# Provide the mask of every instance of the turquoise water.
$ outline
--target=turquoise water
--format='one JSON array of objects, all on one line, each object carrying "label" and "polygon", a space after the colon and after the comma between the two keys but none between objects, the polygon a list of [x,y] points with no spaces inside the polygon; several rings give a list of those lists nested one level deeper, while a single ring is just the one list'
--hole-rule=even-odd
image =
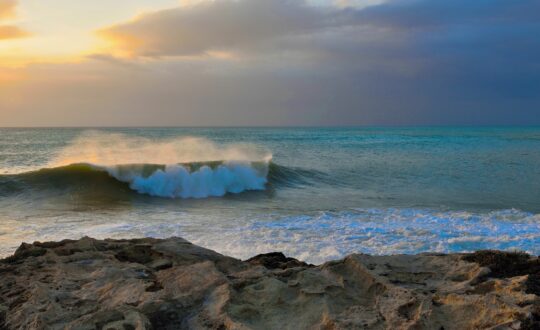
[{"label": "turquoise water", "polygon": [[10,254],[21,241],[48,240],[87,235],[97,237],[182,236],[196,243],[239,258],[276,250],[313,262],[321,262],[355,252],[376,254],[467,251],[484,248],[517,249],[540,254],[540,128],[210,128],[52,129],[0,129],[0,254]]}]

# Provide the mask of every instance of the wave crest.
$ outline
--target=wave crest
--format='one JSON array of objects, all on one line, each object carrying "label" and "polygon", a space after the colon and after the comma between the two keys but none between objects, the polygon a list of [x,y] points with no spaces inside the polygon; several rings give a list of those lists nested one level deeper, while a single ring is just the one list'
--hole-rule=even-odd
[{"label": "wave crest", "polygon": [[[106,195],[121,193],[128,187],[139,193],[160,197],[181,198],[200,198],[222,196],[228,193],[239,193],[251,190],[264,190],[267,184],[272,155],[266,148],[246,143],[217,143],[204,138],[187,136],[167,138],[150,138],[117,133],[90,130],[83,133],[58,152],[45,169],[0,175],[0,195],[6,195],[26,191],[61,189],[80,194],[89,192]],[[153,164],[148,164],[149,159]]]},{"label": "wave crest", "polygon": [[63,191],[76,196],[105,196],[121,197],[131,190],[151,196],[175,198],[196,198],[217,197],[232,193],[265,190],[269,185],[290,186],[305,185],[325,177],[320,172],[280,166],[272,163],[272,155],[266,148],[246,143],[218,143],[199,137],[148,138],[123,134],[98,131],[86,131],[57,153],[44,169],[0,175],[0,195],[10,195],[27,192]]},{"label": "wave crest", "polygon": [[268,166],[254,166],[249,163],[225,163],[214,166],[204,165],[194,169],[189,166],[177,164],[165,166],[157,169],[149,175],[144,176],[144,167],[136,170],[119,167],[107,167],[107,172],[117,180],[128,183],[130,188],[140,193],[161,197],[180,198],[195,198],[218,197],[223,196],[228,193],[239,193],[250,190],[264,190],[267,183]]},{"label": "wave crest", "polygon": [[86,196],[124,198],[129,191],[158,197],[179,198],[195,198],[216,197],[250,191],[261,191],[270,188],[303,186],[324,180],[324,174],[316,171],[278,165],[272,162],[248,162],[215,161],[211,162],[196,162],[166,165],[152,164],[132,164],[105,166],[82,163],[14,174],[0,175],[0,196],[7,196],[37,192],[48,193],[55,197],[59,193],[68,193],[72,196]]}]

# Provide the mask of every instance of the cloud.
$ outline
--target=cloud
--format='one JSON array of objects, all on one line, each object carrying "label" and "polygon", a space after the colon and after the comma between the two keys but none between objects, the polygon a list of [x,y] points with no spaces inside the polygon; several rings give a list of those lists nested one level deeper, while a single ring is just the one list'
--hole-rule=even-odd
[{"label": "cloud", "polygon": [[29,35],[28,32],[25,31],[15,26],[7,25],[0,25],[0,41],[2,40],[20,38],[25,37]]},{"label": "cloud", "polygon": [[[132,20],[101,30],[103,35],[117,40],[116,49],[111,53],[96,54],[79,63],[29,66],[22,74],[28,80],[0,90],[0,122],[10,125],[40,124],[45,125],[194,125],[272,125],[497,124],[540,124],[540,18],[539,1],[392,0],[369,6],[314,6],[300,0],[217,0],[147,13]],[[118,49],[132,57],[113,56]],[[15,71],[8,76],[20,75]]]},{"label": "cloud", "polygon": [[[0,41],[4,40],[20,38],[26,37],[30,34],[19,27],[12,25],[0,24]],[[0,22],[11,19],[15,17],[15,9],[17,4],[17,0],[0,0]]]},{"label": "cloud", "polygon": [[257,60],[293,61],[302,65],[314,61],[326,68],[320,61],[328,62],[335,67],[337,61],[348,70],[363,68],[378,70],[397,70],[404,73],[413,73],[432,68],[456,60],[463,64],[469,58],[478,65],[477,57],[499,58],[498,52],[517,53],[518,48],[528,52],[536,52],[539,41],[534,36],[540,29],[540,1],[534,0],[515,1],[499,0],[444,0],[438,1],[422,0],[359,1],[354,7],[350,1],[340,2],[335,6],[315,6],[303,0],[218,0],[201,2],[143,14],[128,22],[122,23],[100,30],[99,34],[114,43],[112,53],[136,57],[199,56],[222,52]]},{"label": "cloud", "polygon": [[13,18],[15,15],[15,8],[17,4],[17,0],[0,0],[0,20],[5,19]]},{"label": "cloud", "polygon": [[342,20],[347,18],[343,15],[348,11],[332,8],[311,6],[301,0],[219,0],[208,2],[202,2],[191,5],[144,14],[128,22],[109,27],[98,32],[101,36],[114,42],[119,49],[129,54],[144,56],[181,56],[203,54],[207,51],[253,47],[284,37],[314,33],[323,29],[342,24]]},{"label": "cloud", "polygon": [[348,7],[359,8],[364,8],[370,6],[377,5],[385,2],[387,0],[333,0],[332,2],[335,6],[344,8]]},{"label": "cloud", "polygon": [[399,29],[422,28],[432,28],[465,25],[492,24],[507,24],[513,22],[537,22],[540,10],[540,1],[536,0],[509,1],[505,0],[479,0],[473,1],[465,0],[443,1],[421,0],[393,0],[374,6],[368,7],[358,13],[357,19],[366,24]]}]

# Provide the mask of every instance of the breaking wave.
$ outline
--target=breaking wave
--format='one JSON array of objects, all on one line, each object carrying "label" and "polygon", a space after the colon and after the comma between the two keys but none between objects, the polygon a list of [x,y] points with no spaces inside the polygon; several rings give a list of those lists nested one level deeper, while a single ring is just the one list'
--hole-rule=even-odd
[{"label": "breaking wave", "polygon": [[159,197],[182,198],[202,198],[223,196],[228,193],[239,193],[251,190],[264,190],[267,183],[268,166],[263,163],[222,163],[220,164],[178,164],[162,166],[119,166],[105,169],[111,176],[122,182],[128,183],[130,188],[140,193]]},{"label": "breaking wave", "polygon": [[261,191],[270,187],[306,185],[320,176],[319,172],[281,166],[270,162],[248,162],[216,161],[214,162],[197,162],[165,165],[151,164],[138,164],[105,166],[83,163],[44,169],[16,174],[0,175],[0,195],[8,195],[25,193],[29,191],[54,192],[64,191],[82,193],[89,193],[105,195],[124,193],[133,191],[151,196],[171,198],[196,198],[217,197],[249,191]]},{"label": "breaking wave", "polygon": [[200,198],[224,196],[229,193],[263,190],[272,183],[291,183],[298,180],[295,176],[294,170],[282,168],[271,162],[272,154],[266,149],[248,143],[217,143],[201,137],[177,137],[166,139],[154,139],[117,133],[109,133],[97,131],[86,131],[60,150],[43,169],[11,173],[0,176],[0,196],[35,191],[53,191],[63,190],[73,193],[92,193],[97,196],[108,196],[133,191],[152,196],[174,198]]}]

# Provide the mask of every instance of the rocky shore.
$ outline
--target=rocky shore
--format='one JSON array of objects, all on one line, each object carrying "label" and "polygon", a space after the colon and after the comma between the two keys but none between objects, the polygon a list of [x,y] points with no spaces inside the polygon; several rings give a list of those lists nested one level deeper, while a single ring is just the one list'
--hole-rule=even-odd
[{"label": "rocky shore", "polygon": [[241,261],[192,244],[181,238],[160,239],[105,240],[82,239],[57,242],[22,244],[13,256],[0,261],[0,329],[296,329],[540,329],[540,263],[538,258],[524,254],[493,251],[481,251],[471,254],[434,254],[379,256],[356,254],[317,266],[286,257],[280,253],[265,254]]}]

